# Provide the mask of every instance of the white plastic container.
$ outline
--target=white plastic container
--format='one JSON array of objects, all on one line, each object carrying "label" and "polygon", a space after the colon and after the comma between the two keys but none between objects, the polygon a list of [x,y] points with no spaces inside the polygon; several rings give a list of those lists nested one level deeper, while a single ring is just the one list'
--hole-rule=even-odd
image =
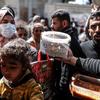
[{"label": "white plastic container", "polygon": [[67,47],[68,48],[70,44],[71,38],[68,34],[60,32],[52,31],[45,31],[47,32],[42,32],[40,43],[40,50],[44,53],[48,53],[50,56],[55,57],[61,57],[66,58],[67,56],[67,52],[68,54],[67,49],[68,51]]}]

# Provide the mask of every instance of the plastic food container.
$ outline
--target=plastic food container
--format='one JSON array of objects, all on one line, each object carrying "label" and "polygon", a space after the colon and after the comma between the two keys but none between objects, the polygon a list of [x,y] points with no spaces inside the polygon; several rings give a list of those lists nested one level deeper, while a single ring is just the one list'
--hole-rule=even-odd
[{"label": "plastic food container", "polygon": [[60,32],[52,31],[45,31],[47,32],[42,32],[40,43],[40,50],[44,53],[48,53],[50,56],[55,57],[61,57],[66,58],[67,56],[68,51],[67,53],[67,51],[70,44],[71,38],[68,34]]}]

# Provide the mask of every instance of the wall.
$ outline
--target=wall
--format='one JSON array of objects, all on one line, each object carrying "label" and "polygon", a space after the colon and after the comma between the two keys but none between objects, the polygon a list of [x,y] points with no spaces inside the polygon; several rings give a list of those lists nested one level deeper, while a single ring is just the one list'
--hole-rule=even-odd
[{"label": "wall", "polygon": [[48,4],[48,2],[45,6],[44,12],[44,16],[48,18],[50,22],[50,18],[53,12],[58,9],[64,9],[70,13],[71,17],[73,17],[77,20],[79,21],[79,20],[83,21],[87,21],[86,20],[88,17],[90,13],[91,9],[92,8],[88,5],[82,5],[74,4],[60,3]]}]

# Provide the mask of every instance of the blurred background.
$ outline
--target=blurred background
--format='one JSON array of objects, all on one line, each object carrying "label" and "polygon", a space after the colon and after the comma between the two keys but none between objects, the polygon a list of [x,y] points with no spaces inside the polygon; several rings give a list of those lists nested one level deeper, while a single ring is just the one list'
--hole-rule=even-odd
[{"label": "blurred background", "polygon": [[49,17],[52,12],[59,8],[63,9],[61,8],[63,8],[67,10],[74,16],[78,15],[77,14],[81,15],[82,14],[85,19],[88,13],[90,13],[90,5],[92,1],[90,0],[0,0],[0,7],[2,7],[4,5],[8,5],[12,6],[16,13],[16,19],[20,18],[26,21],[27,21],[32,18],[35,14],[37,14],[41,16]]},{"label": "blurred background", "polygon": [[[78,22],[78,25],[83,27],[87,19],[89,14],[90,14],[91,10],[91,6],[92,0],[0,0],[0,7],[4,6],[5,5],[10,5],[14,10],[16,14],[16,15],[15,19],[18,20],[20,20],[21,23],[29,23],[31,22],[33,17],[35,16],[33,15],[40,15],[42,17],[48,18],[49,22],[50,21],[50,17],[53,12],[58,9],[66,9],[66,12],[67,10],[70,14],[73,21]],[[100,3],[100,0],[98,0],[99,1]]]}]

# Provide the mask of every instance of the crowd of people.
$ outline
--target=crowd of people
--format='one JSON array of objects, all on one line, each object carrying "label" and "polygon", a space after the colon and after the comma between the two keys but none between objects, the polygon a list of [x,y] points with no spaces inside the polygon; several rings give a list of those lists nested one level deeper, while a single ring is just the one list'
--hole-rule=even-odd
[{"label": "crowd of people", "polygon": [[[79,34],[77,28],[72,25],[70,13],[63,9],[59,9],[52,14],[51,17],[51,25],[49,25],[48,20],[47,18],[44,18],[38,15],[35,15],[32,20],[30,24],[22,23],[17,23],[14,18],[16,17],[14,10],[9,6],[6,5],[0,9],[0,99],[3,100],[68,100],[82,100],[82,98],[75,96],[73,96],[69,88],[72,76],[77,73],[82,73],[80,74],[85,75],[100,79],[100,50],[99,52],[100,44],[100,7],[96,8],[92,8],[91,13],[88,19],[87,24],[87,25],[84,32],[85,36],[85,40],[80,42],[79,38]],[[70,44],[68,50],[68,54],[66,58],[55,58],[51,56],[47,53],[43,53],[40,48],[41,43],[40,45],[41,35],[42,35],[44,31],[53,31],[62,32],[69,35],[71,38]]]}]

